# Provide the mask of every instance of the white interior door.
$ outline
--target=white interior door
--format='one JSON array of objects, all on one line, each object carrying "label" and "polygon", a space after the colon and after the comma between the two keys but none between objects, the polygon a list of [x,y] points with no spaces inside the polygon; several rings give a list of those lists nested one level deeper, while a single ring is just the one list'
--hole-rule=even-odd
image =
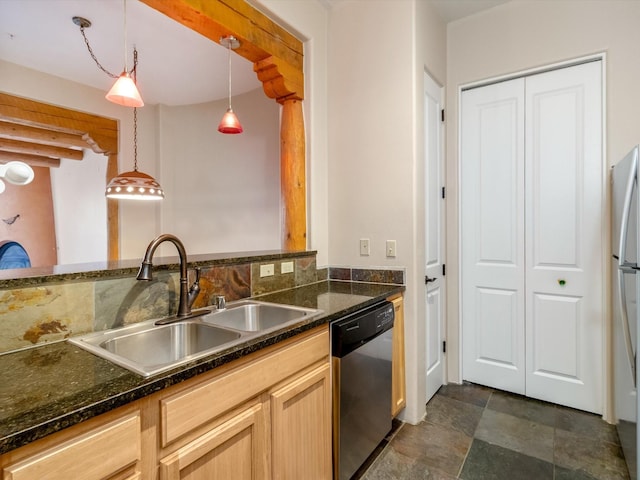
[{"label": "white interior door", "polygon": [[524,295],[525,267],[524,246],[524,79],[522,78],[462,92],[461,103],[461,280],[463,348],[463,379],[521,394],[525,394]]},{"label": "white interior door", "polygon": [[603,279],[602,242],[603,237],[602,204],[603,196],[601,62],[592,62],[531,76],[526,79],[526,174],[526,332],[527,367],[526,390],[529,396],[601,414],[603,391],[602,383]]},{"label": "white interior door", "polygon": [[443,193],[444,179],[444,161],[442,149],[443,132],[441,117],[443,93],[442,89],[426,72],[424,76],[425,86],[425,235],[426,240],[425,253],[426,264],[425,268],[426,298],[426,379],[427,401],[433,396],[444,382],[444,353],[443,349],[445,308],[445,284],[444,280],[445,244],[444,238],[445,200]]}]

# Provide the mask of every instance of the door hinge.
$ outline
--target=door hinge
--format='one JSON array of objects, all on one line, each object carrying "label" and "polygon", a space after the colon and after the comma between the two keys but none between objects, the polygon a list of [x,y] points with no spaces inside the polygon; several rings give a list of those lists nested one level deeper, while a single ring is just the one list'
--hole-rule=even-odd
[{"label": "door hinge", "polygon": [[445,276],[446,274],[446,266],[444,263],[442,266],[442,275]]},{"label": "door hinge", "polygon": [[446,341],[442,341],[442,352],[445,353],[446,353]]},{"label": "door hinge", "polygon": [[445,199],[446,195],[446,189],[443,185],[443,187],[441,187],[441,198],[444,199]]},{"label": "door hinge", "polygon": [[445,110],[443,109],[441,109],[441,121],[444,122],[445,120]]}]

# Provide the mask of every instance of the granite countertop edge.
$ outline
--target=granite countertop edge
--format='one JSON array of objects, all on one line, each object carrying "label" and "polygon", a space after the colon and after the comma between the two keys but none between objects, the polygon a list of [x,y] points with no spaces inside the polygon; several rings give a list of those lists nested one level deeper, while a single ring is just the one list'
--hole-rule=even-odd
[{"label": "granite countertop edge", "polygon": [[[376,303],[405,290],[404,285],[376,284],[379,293],[367,300],[359,299],[357,303],[333,312],[326,312],[318,316],[277,331],[266,333],[262,336],[251,338],[245,342],[223,351],[163,373],[146,378],[134,374],[139,380],[139,384],[120,388],[105,394],[104,398],[88,404],[78,397],[77,402],[69,401],[49,418],[41,422],[29,424],[28,413],[22,416],[28,418],[22,421],[18,419],[16,428],[9,427],[0,420],[0,455],[54,433],[143,398],[247,355],[285,340],[299,334],[330,322]],[[291,303],[286,301],[279,300],[277,293],[256,297],[257,300],[270,301],[277,303]],[[121,369],[105,360],[110,367]],[[355,282],[339,282],[349,284]]]}]

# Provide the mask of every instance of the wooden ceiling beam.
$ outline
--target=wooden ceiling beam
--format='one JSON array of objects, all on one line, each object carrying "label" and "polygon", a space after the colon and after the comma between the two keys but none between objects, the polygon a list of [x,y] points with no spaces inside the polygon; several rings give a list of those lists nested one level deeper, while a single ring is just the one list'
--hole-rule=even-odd
[{"label": "wooden ceiling beam", "polygon": [[282,104],[288,100],[304,100],[303,43],[294,36],[244,0],[141,0],[142,2],[219,44],[221,37],[235,36],[241,44],[234,52],[253,63],[266,95]]},{"label": "wooden ceiling beam", "polygon": [[92,139],[93,145],[97,145],[97,153],[114,154],[118,152],[118,121],[104,117],[68,109],[0,92],[0,119],[35,126],[45,125],[63,132],[86,135]]},{"label": "wooden ceiling beam", "polygon": [[26,140],[35,141],[52,145],[73,147],[88,148],[88,144],[80,134],[72,134],[44,128],[39,128],[7,121],[0,121],[0,138],[16,138]]},{"label": "wooden ceiling beam", "polygon": [[23,153],[40,156],[44,156],[54,158],[63,158],[73,160],[82,160],[84,156],[83,150],[79,150],[30,142],[26,142],[12,139],[0,138],[0,150],[2,150],[19,153]]},{"label": "wooden ceiling beam", "polygon": [[21,161],[33,167],[39,167],[60,168],[60,159],[55,159],[48,157],[5,151],[0,149],[0,164],[8,163],[10,161]]}]

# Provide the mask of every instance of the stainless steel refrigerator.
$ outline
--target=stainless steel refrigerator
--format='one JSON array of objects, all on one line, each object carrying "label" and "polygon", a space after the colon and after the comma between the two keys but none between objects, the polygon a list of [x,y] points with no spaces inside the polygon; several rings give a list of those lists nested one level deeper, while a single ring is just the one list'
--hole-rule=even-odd
[{"label": "stainless steel refrigerator", "polygon": [[612,236],[613,260],[613,294],[614,316],[613,321],[614,343],[614,405],[618,432],[631,479],[638,480],[638,437],[637,420],[638,416],[637,369],[636,355],[638,342],[638,300],[640,296],[639,266],[640,252],[639,226],[640,224],[638,202],[639,197],[638,186],[639,146],[637,146],[613,167],[612,175],[613,229]]}]

